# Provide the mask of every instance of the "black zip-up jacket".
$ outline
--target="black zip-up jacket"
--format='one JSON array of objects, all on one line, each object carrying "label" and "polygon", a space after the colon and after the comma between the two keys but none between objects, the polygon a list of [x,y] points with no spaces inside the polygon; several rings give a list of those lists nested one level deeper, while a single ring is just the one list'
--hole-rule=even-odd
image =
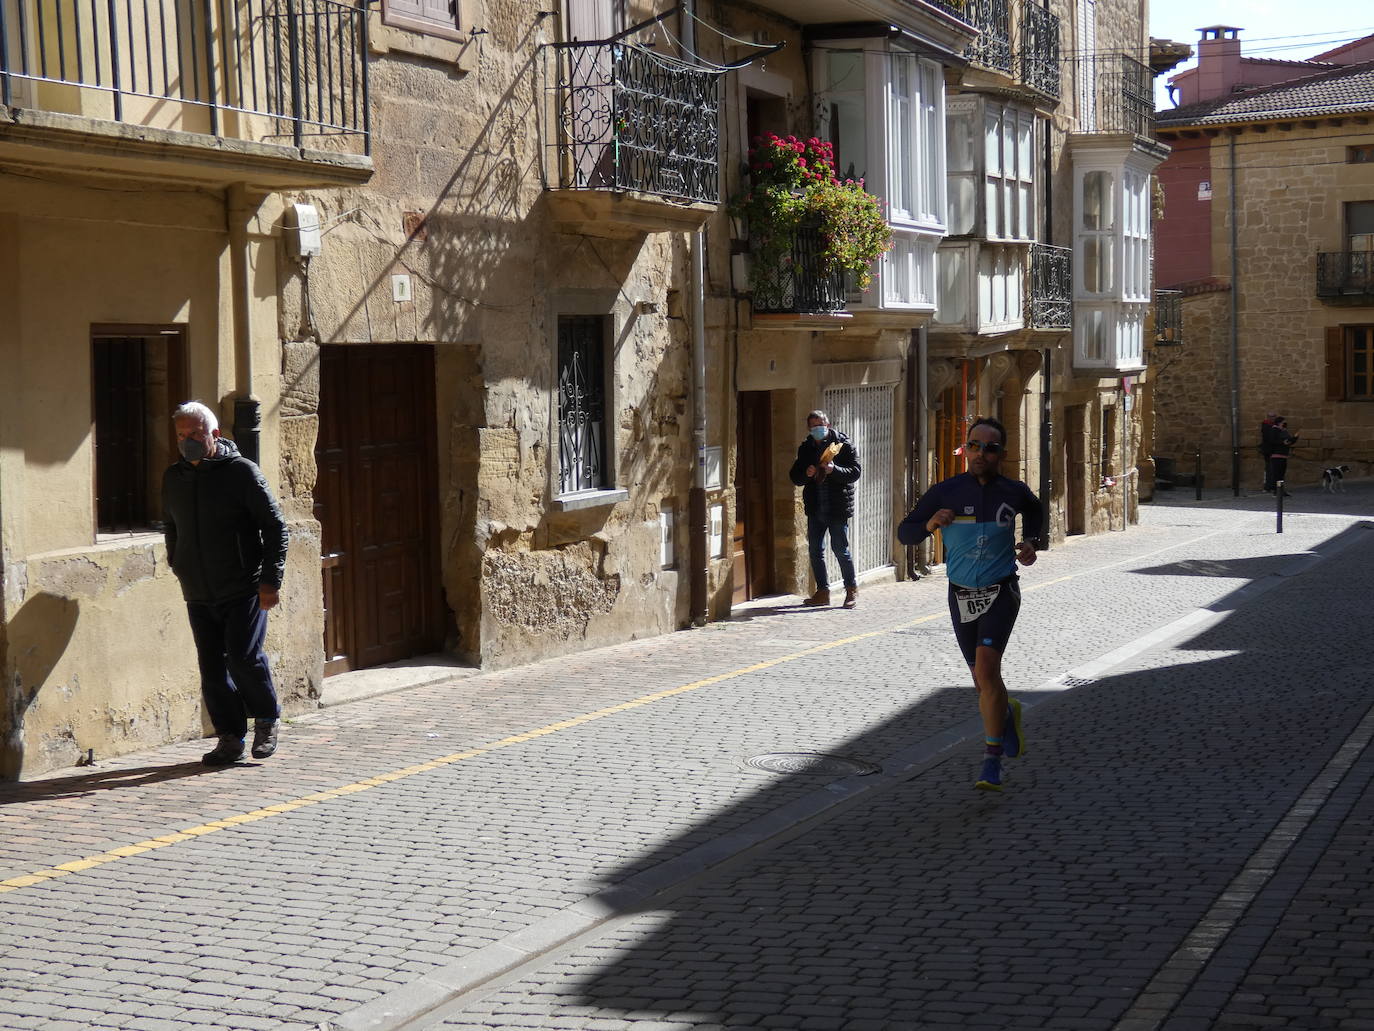
[{"label": "black zip-up jacket", "polygon": [[[861,477],[861,467],[855,449],[847,436],[832,428],[822,441],[817,441],[808,434],[799,447],[796,460],[790,470],[790,479],[795,485],[803,487],[803,502],[806,515],[819,518],[826,523],[841,522],[853,516],[855,493],[853,484]],[[838,440],[843,445],[833,461],[833,470],[820,481],[806,476],[808,466],[818,466],[820,457],[826,447]]]},{"label": "black zip-up jacket", "polygon": [[196,465],[181,459],[164,474],[162,492],[167,557],[180,583],[185,600],[192,603],[217,603],[241,599],[257,593],[261,585],[281,588],[289,535],[282,513],[257,464],[242,456],[233,442],[220,437],[215,455]]}]

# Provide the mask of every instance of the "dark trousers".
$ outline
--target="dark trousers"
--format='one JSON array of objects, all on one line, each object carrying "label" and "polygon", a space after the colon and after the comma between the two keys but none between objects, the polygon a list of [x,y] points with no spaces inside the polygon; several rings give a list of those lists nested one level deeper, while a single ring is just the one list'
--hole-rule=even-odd
[{"label": "dark trousers", "polygon": [[828,590],[829,582],[825,559],[825,538],[828,532],[841,571],[845,588],[855,588],[857,584],[849,543],[846,518],[836,522],[828,522],[815,515],[808,515],[807,524],[809,554],[814,578],[818,590]]},{"label": "dark trousers", "polygon": [[223,603],[187,603],[190,625],[198,653],[202,695],[216,734],[244,737],[247,731],[247,719],[277,719],[280,711],[268,661],[263,649],[267,626],[267,612],[260,608],[258,594]]},{"label": "dark trousers", "polygon": [[1266,477],[1264,490],[1269,491],[1275,490],[1278,481],[1285,479],[1288,455],[1273,455],[1268,458],[1266,464]]}]

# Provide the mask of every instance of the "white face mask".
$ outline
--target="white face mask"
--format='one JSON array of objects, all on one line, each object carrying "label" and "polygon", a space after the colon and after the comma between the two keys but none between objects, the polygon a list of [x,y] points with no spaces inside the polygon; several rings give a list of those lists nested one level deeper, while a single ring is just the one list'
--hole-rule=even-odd
[{"label": "white face mask", "polygon": [[809,432],[812,438],[818,441],[824,440],[828,434],[829,428],[823,425],[819,425],[810,428]]}]

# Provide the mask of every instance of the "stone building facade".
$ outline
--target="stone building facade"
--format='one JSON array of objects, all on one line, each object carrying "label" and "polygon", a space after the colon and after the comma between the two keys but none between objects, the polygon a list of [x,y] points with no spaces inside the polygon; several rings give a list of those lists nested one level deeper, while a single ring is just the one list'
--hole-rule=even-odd
[{"label": "stone building facade", "polygon": [[[293,532],[282,610],[272,616],[269,648],[288,713],[316,705],[326,676],[439,652],[491,668],[723,619],[739,600],[811,588],[800,496],[786,476],[810,410],[821,406],[860,443],[864,467],[854,539],[863,577],[908,577],[940,556],[908,554],[895,543],[894,525],[930,482],[961,469],[955,453],[973,416],[994,412],[1010,427],[1013,472],[1048,495],[1054,537],[1121,526],[1124,497],[1140,433],[1123,391],[1144,378],[1136,338],[1141,300],[1120,277],[1072,278],[1089,247],[1098,271],[1121,268],[1149,237],[1126,183],[1160,155],[1134,108],[1145,41],[1141,8],[1116,0],[1018,6],[945,0],[772,0],[761,4],[482,0],[386,0],[370,7],[308,0],[340,30],[337,65],[306,46],[298,56],[316,88],[293,92],[266,55],[231,48],[178,93],[160,73],[185,55],[134,48],[117,91],[23,39],[0,71],[0,291],[11,318],[0,344],[10,376],[0,386],[1,776],[17,776],[204,732],[189,631],[158,531],[157,477],[173,456],[166,413],[187,396],[205,400],[277,488]],[[764,131],[829,138],[870,174],[869,189],[896,205],[898,175],[923,203],[888,211],[896,242],[867,294],[842,285],[823,307],[751,293],[749,228],[729,214],[751,139]],[[954,229],[944,220],[949,190],[993,180],[1012,205],[1028,199],[1017,234]],[[946,239],[984,253],[1001,292],[995,320],[981,319],[978,258],[961,284],[969,316],[940,326]],[[1032,248],[1063,247],[1051,272],[1057,322],[1035,324]],[[1011,110],[1007,170],[987,168],[988,113]],[[1090,170],[1094,234],[1083,234],[1085,172]],[[985,164],[950,171],[955,147]],[[1074,332],[1092,310],[1096,337]]]},{"label": "stone building facade", "polygon": [[1158,345],[1154,453],[1188,477],[1200,457],[1205,483],[1257,490],[1264,481],[1258,428],[1268,412],[1283,414],[1300,439],[1287,468],[1292,484],[1316,484],[1326,465],[1350,464],[1352,476],[1368,476],[1374,468],[1374,281],[1370,274],[1374,237],[1374,36],[1301,61],[1273,62],[1243,57],[1238,28],[1215,26],[1203,30],[1199,67],[1174,78],[1180,107],[1159,113],[1160,134],[1175,150],[1159,172],[1166,196],[1157,256],[1160,285],[1179,290],[1186,327],[1182,345]]}]

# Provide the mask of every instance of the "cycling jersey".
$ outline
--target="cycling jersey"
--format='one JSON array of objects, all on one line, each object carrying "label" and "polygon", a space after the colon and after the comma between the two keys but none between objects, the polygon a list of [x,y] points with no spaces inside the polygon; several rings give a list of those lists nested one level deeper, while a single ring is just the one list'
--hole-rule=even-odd
[{"label": "cycling jersey", "polygon": [[1015,574],[1015,517],[1022,515],[1023,538],[1038,545],[1044,526],[1044,511],[1039,500],[1026,484],[1000,475],[982,485],[972,473],[967,472],[937,483],[922,496],[916,507],[898,526],[898,539],[905,545],[918,544],[931,535],[925,526],[938,510],[949,509],[955,513],[955,521],[943,529],[947,574],[950,582],[965,587],[983,587],[1000,582]]}]

